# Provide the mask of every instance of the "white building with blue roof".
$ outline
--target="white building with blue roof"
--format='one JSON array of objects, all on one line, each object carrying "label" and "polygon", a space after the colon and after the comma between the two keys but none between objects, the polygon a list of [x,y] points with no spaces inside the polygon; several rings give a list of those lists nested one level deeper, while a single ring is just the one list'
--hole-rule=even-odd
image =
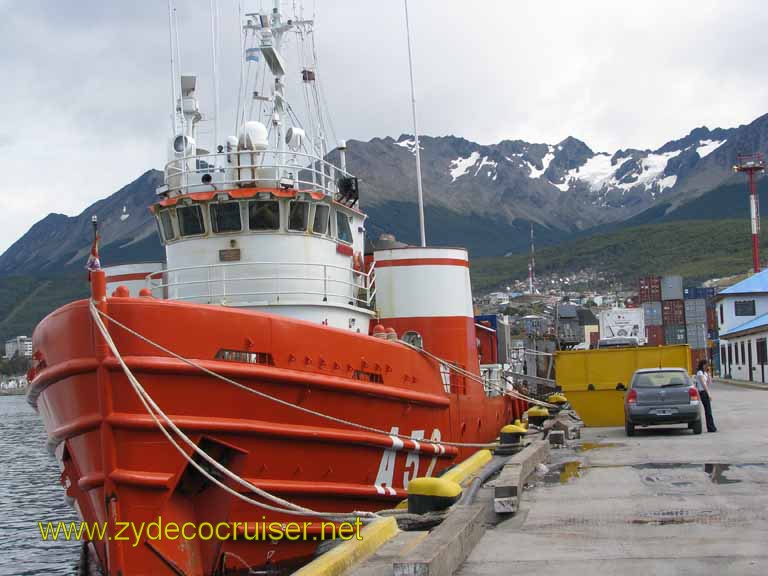
[{"label": "white building with blue roof", "polygon": [[746,279],[720,292],[717,296],[717,310],[720,340],[720,376],[745,381],[768,382],[768,269]]}]

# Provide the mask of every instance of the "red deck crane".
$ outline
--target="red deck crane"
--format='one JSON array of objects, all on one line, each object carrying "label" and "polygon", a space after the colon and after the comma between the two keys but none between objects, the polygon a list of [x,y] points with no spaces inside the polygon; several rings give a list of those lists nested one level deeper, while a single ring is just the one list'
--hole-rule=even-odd
[{"label": "red deck crane", "polygon": [[737,163],[733,168],[734,172],[740,172],[747,173],[749,181],[750,207],[752,240],[753,266],[755,274],[760,271],[759,247],[760,217],[759,214],[759,202],[756,187],[756,175],[765,170],[765,160],[763,154],[759,153],[748,155],[737,155]]}]

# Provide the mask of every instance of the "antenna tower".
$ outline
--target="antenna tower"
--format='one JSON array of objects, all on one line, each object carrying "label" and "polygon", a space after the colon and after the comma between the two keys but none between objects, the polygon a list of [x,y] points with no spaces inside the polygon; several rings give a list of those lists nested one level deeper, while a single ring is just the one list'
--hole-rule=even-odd
[{"label": "antenna tower", "polygon": [[759,153],[748,155],[741,155],[737,156],[737,163],[733,168],[734,172],[744,173],[748,174],[750,202],[753,266],[754,273],[758,273],[760,269],[759,246],[760,223],[759,208],[759,201],[756,188],[756,176],[765,170],[765,160],[763,154]]},{"label": "antenna tower", "polygon": [[530,236],[530,253],[528,269],[529,271],[529,293],[534,295],[535,269],[535,254],[534,233],[533,226],[531,223]]}]

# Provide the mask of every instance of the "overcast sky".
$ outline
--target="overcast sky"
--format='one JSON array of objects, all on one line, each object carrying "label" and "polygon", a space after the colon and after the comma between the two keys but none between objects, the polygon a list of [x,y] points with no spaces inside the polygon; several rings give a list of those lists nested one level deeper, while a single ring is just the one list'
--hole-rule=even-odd
[{"label": "overcast sky", "polygon": [[[421,133],[432,135],[454,134],[486,144],[510,137],[554,144],[570,134],[583,140],[594,150],[611,152],[619,148],[655,148],[701,125],[727,127],[747,123],[768,110],[765,56],[768,52],[768,13],[762,0],[634,0],[410,0]],[[0,0],[0,76],[3,80],[0,132],[0,253],[50,211],[76,215],[93,202],[108,195],[149,169],[163,167],[170,130],[170,91],[167,2],[163,0]],[[411,131],[403,4],[401,0],[316,0],[319,54],[324,88],[338,138],[366,140]],[[209,0],[176,0],[182,26],[183,70],[199,73],[201,84],[210,79]],[[225,31],[235,40],[239,33],[234,24],[238,1],[250,9],[258,8],[259,0],[220,0]],[[223,41],[219,57],[231,70],[237,68],[237,41]],[[238,87],[223,76],[223,102]],[[202,89],[200,106],[211,109],[210,94]],[[309,11],[314,0],[304,0]]]}]

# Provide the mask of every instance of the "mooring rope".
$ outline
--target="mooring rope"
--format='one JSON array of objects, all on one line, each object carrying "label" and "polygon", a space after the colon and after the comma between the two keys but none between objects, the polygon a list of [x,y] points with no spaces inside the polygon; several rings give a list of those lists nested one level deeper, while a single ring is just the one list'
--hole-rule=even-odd
[{"label": "mooring rope", "polygon": [[[276,512],[292,515],[320,517],[342,521],[359,518],[364,521],[380,518],[376,514],[369,512],[338,513],[334,512],[319,512],[292,503],[259,488],[225,467],[209,455],[179,429],[154,401],[130,370],[116,346],[108,330],[101,319],[100,314],[110,318],[101,311],[90,300],[90,311],[96,325],[111,351],[119,363],[137,395],[154,422],[180,454],[207,479],[233,496],[255,506]],[[253,499],[230,488],[213,476],[191,457],[186,452],[176,441],[156,416],[160,415],[170,429],[207,462],[236,483],[266,499],[287,508],[276,507]]]},{"label": "mooring rope", "polygon": [[[409,436],[380,429],[330,415],[301,406],[252,388],[213,371],[192,360],[185,358],[180,355],[142,335],[99,309],[94,307],[97,313],[135,337],[188,365],[197,369],[212,377],[219,379],[245,391],[287,407],[337,423],[386,436],[390,438],[397,438],[405,440],[415,440]],[[419,444],[428,444],[437,448],[441,446],[480,448],[495,448],[497,443],[465,443],[428,439],[418,439]]]},{"label": "mooring rope", "polygon": [[[398,340],[398,342],[408,347],[429,357],[459,374],[478,382],[485,386],[486,382],[482,378],[451,363],[423,349],[402,340]],[[512,392],[502,387],[495,387],[504,395],[527,401],[530,403],[548,407],[557,408],[557,406],[525,395],[517,391]],[[509,382],[505,376],[504,378],[505,381]]]}]

